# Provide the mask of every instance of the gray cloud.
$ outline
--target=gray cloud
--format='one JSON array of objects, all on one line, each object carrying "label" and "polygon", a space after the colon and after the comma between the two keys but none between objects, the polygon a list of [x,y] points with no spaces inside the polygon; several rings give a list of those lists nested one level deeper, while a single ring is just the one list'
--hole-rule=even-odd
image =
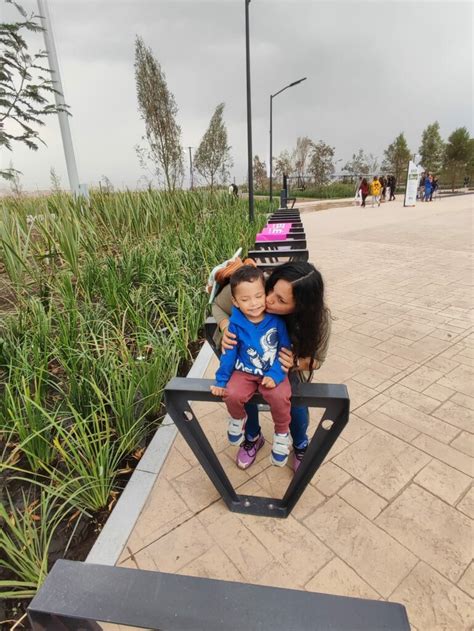
[{"label": "gray cloud", "polygon": [[[345,160],[360,147],[381,157],[384,150],[399,132],[404,130],[411,150],[417,150],[423,128],[437,119],[445,138],[456,126],[472,126],[472,3],[440,2],[274,2],[254,0],[250,3],[253,130],[253,150],[268,160],[269,95],[304,75],[309,80],[279,96],[274,102],[274,153],[293,147],[299,134],[322,139],[336,147],[337,158]],[[105,174],[118,186],[135,186],[141,174],[133,148],[144,132],[137,110],[133,63],[134,36],[142,36],[161,64],[178,105],[183,145],[197,146],[217,103],[226,102],[225,116],[238,181],[246,176],[246,129],[244,1],[201,2],[197,0],[172,2],[132,1],[69,2],[49,0],[66,99],[73,114],[71,125],[81,180],[94,184]],[[43,134],[48,146],[35,153],[19,148],[8,156],[23,173],[26,187],[49,187],[49,168],[53,165],[67,183],[57,120],[49,118]],[[23,2],[35,9],[34,2]]]}]

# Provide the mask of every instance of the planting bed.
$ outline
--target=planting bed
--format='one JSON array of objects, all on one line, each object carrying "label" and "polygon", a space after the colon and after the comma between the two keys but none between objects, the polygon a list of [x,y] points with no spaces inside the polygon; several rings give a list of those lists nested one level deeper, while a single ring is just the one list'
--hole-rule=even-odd
[{"label": "planting bed", "polygon": [[92,193],[89,204],[61,195],[35,199],[11,198],[3,201],[0,220],[0,616],[1,628],[28,629],[24,609],[57,557],[84,560],[163,416],[162,389],[172,376],[186,374],[201,345],[201,329],[208,299],[203,289],[210,269],[246,243],[252,243],[265,220],[266,203],[257,204],[257,222],[249,226],[246,204],[224,194],[190,193]]}]

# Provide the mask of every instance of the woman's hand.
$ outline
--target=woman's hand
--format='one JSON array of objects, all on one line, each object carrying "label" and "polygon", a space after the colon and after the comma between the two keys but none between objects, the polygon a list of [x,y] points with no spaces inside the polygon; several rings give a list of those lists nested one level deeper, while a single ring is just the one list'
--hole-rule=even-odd
[{"label": "woman's hand", "polygon": [[281,348],[279,354],[279,360],[281,365],[284,372],[287,373],[294,367],[295,356],[291,350],[285,348]]},{"label": "woman's hand", "polygon": [[210,387],[211,393],[215,396],[223,397],[226,393],[226,389],[225,388],[212,385]]},{"label": "woman's hand", "polygon": [[229,332],[228,328],[224,328],[223,335],[221,342],[221,347],[222,353],[225,353],[225,350],[231,350],[237,343],[237,338],[236,334]]}]

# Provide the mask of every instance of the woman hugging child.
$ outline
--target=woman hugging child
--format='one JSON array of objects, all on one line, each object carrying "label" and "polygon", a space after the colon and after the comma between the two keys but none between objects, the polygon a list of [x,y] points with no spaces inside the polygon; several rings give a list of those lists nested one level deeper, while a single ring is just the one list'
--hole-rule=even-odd
[{"label": "woman hugging child", "polygon": [[216,385],[210,387],[214,396],[222,396],[230,416],[228,427],[228,439],[231,445],[239,446],[244,441],[244,428],[247,418],[244,406],[257,390],[265,400],[269,404],[275,428],[271,454],[271,463],[278,466],[284,466],[288,460],[289,450],[289,438],[291,386],[287,374],[283,369],[278,358],[279,351],[283,348],[289,348],[291,344],[283,318],[265,312],[266,298],[263,272],[255,267],[244,265],[231,276],[230,280],[233,308],[227,330],[237,336],[237,344],[221,356],[220,366],[216,373]]}]

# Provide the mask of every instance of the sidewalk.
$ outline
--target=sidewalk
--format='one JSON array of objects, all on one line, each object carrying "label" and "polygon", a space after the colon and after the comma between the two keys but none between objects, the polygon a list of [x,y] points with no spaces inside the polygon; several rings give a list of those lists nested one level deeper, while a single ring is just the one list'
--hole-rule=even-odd
[{"label": "sidewalk", "polygon": [[[351,399],[351,420],[289,518],[282,520],[230,514],[182,438],[178,436],[118,563],[122,566],[400,602],[406,605],[414,631],[467,630],[473,624],[474,570],[472,559],[474,492],[472,488],[473,462],[474,357],[472,263],[472,195],[404,208],[401,201],[383,204],[380,208],[340,208],[302,214],[311,259],[322,271],[327,287],[327,301],[335,318],[327,361],[316,377],[319,382],[346,383]],[[225,409],[222,404],[197,403],[193,407],[234,486],[242,493],[282,496],[293,472],[270,466],[268,442],[250,471],[240,471],[234,464],[235,450],[226,445]],[[264,434],[270,439],[272,431],[268,415],[262,415]],[[321,410],[310,411],[313,429]],[[213,359],[206,375],[212,377],[217,364]]]}]

